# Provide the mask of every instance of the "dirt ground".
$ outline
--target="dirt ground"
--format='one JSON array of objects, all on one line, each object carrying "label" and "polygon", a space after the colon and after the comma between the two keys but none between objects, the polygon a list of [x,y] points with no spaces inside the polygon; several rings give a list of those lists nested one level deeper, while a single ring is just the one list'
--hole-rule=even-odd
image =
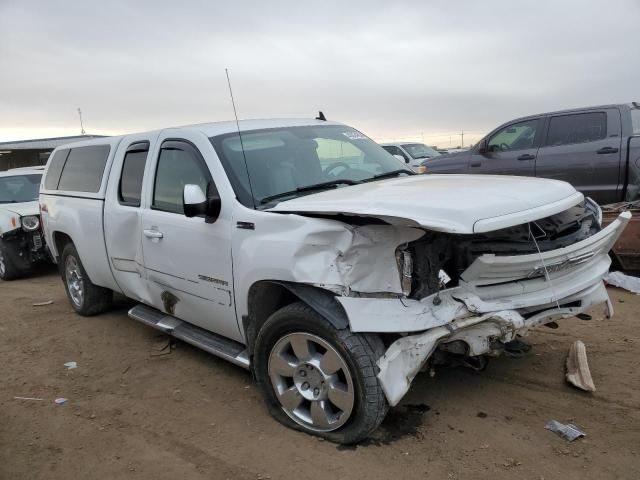
[{"label": "dirt ground", "polygon": [[[543,327],[528,338],[534,349],[525,358],[496,358],[482,374],[463,369],[440,369],[434,378],[421,374],[400,407],[393,409],[373,439],[355,448],[344,448],[283,427],[269,417],[249,373],[181,342],[166,354],[157,348],[163,337],[153,330],[126,317],[128,302],[120,301],[113,312],[89,319],[73,314],[54,269],[28,279],[0,284],[0,479],[258,479],[303,478],[378,479],[401,478],[460,479],[640,479],[640,376],[638,319],[640,296],[610,288],[616,316],[609,321],[595,315],[592,321],[565,320],[556,331]],[[586,342],[592,374],[598,390],[593,395],[578,391],[564,383],[564,360],[571,342],[579,338]],[[543,428],[549,419],[576,423],[588,436],[570,443]],[[62,364],[74,360],[79,367],[68,371]],[[58,407],[53,401],[64,396],[69,402]],[[33,303],[50,300],[53,304],[35,307]],[[37,400],[18,400],[16,396],[41,398]]]}]

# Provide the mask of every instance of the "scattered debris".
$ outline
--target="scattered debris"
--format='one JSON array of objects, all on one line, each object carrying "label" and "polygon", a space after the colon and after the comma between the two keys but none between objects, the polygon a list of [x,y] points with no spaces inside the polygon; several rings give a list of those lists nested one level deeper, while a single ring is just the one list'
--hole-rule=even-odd
[{"label": "scattered debris", "polygon": [[50,305],[54,303],[53,300],[47,300],[49,301],[37,302],[33,303],[32,306],[37,307]]},{"label": "scattered debris", "polygon": [[544,428],[558,434],[564,438],[569,441],[573,441],[578,438],[586,436],[586,434],[573,424],[563,424],[555,420],[551,420],[546,424]]},{"label": "scattered debris", "polygon": [[73,361],[68,362],[64,363],[65,368],[68,369],[68,370],[77,368],[77,362]]},{"label": "scattered debris", "polygon": [[15,396],[14,399],[25,400],[42,401],[44,400],[41,398],[29,397]]},{"label": "scattered debris", "polygon": [[487,418],[487,413],[481,411],[477,413],[477,417],[480,418]]},{"label": "scattered debris", "polygon": [[124,374],[128,372],[131,367],[130,365],[129,365],[125,367],[121,373],[121,374],[125,375]]},{"label": "scattered debris", "polygon": [[621,272],[615,271],[617,272],[610,272],[604,279],[607,284],[617,287],[622,288],[626,290],[636,294],[640,294],[640,278],[627,275]]},{"label": "scattered debris", "polygon": [[170,354],[172,349],[172,338],[163,335],[156,338],[151,347],[150,356],[161,356]]},{"label": "scattered debris", "polygon": [[68,400],[65,398],[56,398],[54,401],[55,404],[58,405],[64,405]]},{"label": "scattered debris", "polygon": [[585,344],[580,340],[576,340],[571,346],[566,361],[566,378],[569,383],[582,390],[592,392],[596,390],[589,368],[587,358]]},{"label": "scattered debris", "polygon": [[532,349],[531,345],[525,342],[519,338],[515,338],[514,340],[505,343],[505,355],[515,358],[520,358],[526,355]]}]

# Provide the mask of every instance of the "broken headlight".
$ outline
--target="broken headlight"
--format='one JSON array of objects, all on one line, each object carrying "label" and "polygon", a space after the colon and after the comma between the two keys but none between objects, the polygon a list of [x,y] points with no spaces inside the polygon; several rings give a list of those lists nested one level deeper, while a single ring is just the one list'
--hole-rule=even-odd
[{"label": "broken headlight", "polygon": [[411,254],[408,250],[404,249],[396,251],[396,257],[400,273],[401,284],[403,295],[406,297],[410,295],[412,286],[413,262]]},{"label": "broken headlight", "polygon": [[602,226],[602,222],[603,216],[601,207],[593,200],[589,197],[585,197],[585,207],[593,212],[599,226]]},{"label": "broken headlight", "polygon": [[38,217],[39,216],[34,215],[30,216],[26,216],[21,218],[22,229],[28,232],[35,231],[40,225],[40,221]]}]

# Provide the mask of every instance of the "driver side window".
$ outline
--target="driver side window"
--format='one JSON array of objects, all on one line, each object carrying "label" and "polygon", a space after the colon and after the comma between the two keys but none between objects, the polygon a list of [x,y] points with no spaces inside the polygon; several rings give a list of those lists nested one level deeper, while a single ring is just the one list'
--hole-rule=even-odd
[{"label": "driver side window", "polygon": [[502,152],[522,150],[526,149],[533,148],[538,124],[538,119],[533,119],[509,125],[499,131],[491,137],[488,143],[488,148],[489,152]]},{"label": "driver side window", "polygon": [[201,155],[192,144],[180,141],[169,140],[164,142],[161,148],[156,171],[155,182],[153,194],[152,209],[175,213],[184,214],[183,203],[183,192],[185,184],[194,184],[200,186],[203,192],[207,192],[207,187],[212,181],[211,176]]}]

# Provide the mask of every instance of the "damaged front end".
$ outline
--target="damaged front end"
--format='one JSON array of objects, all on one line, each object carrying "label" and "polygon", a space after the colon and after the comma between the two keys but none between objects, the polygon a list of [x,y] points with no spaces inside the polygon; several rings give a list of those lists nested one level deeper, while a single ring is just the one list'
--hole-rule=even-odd
[{"label": "damaged front end", "polygon": [[0,235],[0,240],[5,251],[3,253],[19,271],[29,271],[34,263],[49,259],[49,254],[41,230],[37,228],[33,230],[26,230],[23,228],[17,228],[5,232]]},{"label": "damaged front end", "polygon": [[583,313],[594,305],[606,304],[608,316],[613,312],[602,280],[610,265],[608,253],[632,216],[627,211],[602,230],[597,210],[586,203],[537,221],[488,233],[465,235],[429,232],[399,247],[396,251],[399,295],[367,295],[350,292],[336,298],[346,312],[352,332],[378,332],[391,339],[386,354],[377,362],[380,370],[378,377],[390,405],[396,405],[407,392],[412,381],[436,351],[449,351],[469,357],[500,354],[506,344],[534,327]]}]

